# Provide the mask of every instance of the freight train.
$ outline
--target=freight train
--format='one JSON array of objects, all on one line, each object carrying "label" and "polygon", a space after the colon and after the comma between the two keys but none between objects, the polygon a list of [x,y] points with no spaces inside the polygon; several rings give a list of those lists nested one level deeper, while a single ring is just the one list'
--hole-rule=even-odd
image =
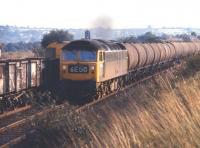
[{"label": "freight train", "polygon": [[[154,43],[121,43],[113,41],[97,40],[87,40],[83,39],[81,40],[76,40],[69,43],[59,43],[63,45],[58,47],[58,44],[54,44],[55,46],[52,51],[52,48],[46,50],[47,55],[53,55],[53,58],[51,58],[49,66],[45,65],[50,69],[51,74],[47,81],[49,86],[53,85],[54,86],[52,90],[57,90],[63,97],[70,96],[69,99],[78,94],[78,102],[86,100],[80,99],[83,95],[89,98],[89,96],[96,96],[92,98],[101,98],[109,93],[120,89],[127,85],[128,85],[141,78],[154,73],[158,71],[169,67],[173,65],[177,62],[182,58],[194,55],[200,53],[200,42],[176,42]],[[48,52],[51,52],[54,51],[54,54],[48,54]],[[54,57],[57,61],[57,65],[55,62]],[[57,78],[54,76],[57,75]]]},{"label": "freight train", "polygon": [[121,43],[113,41],[97,40],[76,40],[71,42],[51,43],[46,50],[45,58],[34,58],[10,60],[0,60],[0,107],[2,104],[9,104],[10,94],[14,94],[34,88],[38,88],[44,90],[46,89],[50,91],[59,98],[68,99],[70,103],[83,104],[92,99],[96,99],[101,98],[112,92],[119,90],[127,85],[131,84],[146,76],[151,75],[159,71],[167,68],[180,61],[179,59],[188,57],[196,54],[200,54],[200,42],[197,41],[193,42],[175,42],[153,43]]}]

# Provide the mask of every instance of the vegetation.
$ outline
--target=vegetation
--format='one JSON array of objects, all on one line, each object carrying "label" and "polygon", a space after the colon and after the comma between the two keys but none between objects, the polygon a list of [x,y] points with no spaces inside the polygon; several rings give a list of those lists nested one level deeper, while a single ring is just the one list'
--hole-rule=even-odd
[{"label": "vegetation", "polygon": [[8,43],[27,42],[25,43],[32,42],[39,42],[41,40],[41,36],[43,33],[48,31],[48,29],[43,29],[26,27],[9,26],[1,26],[0,24],[0,42],[7,44]]},{"label": "vegetation", "polygon": [[191,32],[191,34],[178,34],[174,36],[172,35],[162,34],[161,36],[157,36],[151,32],[146,32],[146,33],[137,37],[133,36],[126,37],[122,38],[120,38],[117,40],[121,42],[134,43],[153,43],[151,42],[155,43],[158,42],[174,40],[175,41],[183,41],[188,42],[194,40],[200,39],[200,36],[197,36],[196,32]]},{"label": "vegetation", "polygon": [[53,30],[51,31],[50,32],[50,33],[44,35],[42,40],[41,43],[42,47],[45,48],[49,45],[49,43],[57,41],[58,42],[66,41],[70,41],[73,40],[73,35],[68,32],[69,31],[59,30]]},{"label": "vegetation", "polygon": [[[22,147],[88,147],[153,147],[200,147],[200,121],[200,73],[196,62],[200,61],[198,56],[197,58],[190,59],[188,63],[183,63],[184,66],[177,66],[178,72],[172,69],[156,77],[120,94],[113,99],[79,114],[74,112],[75,107],[69,106],[63,110],[52,113],[45,117],[34,122],[36,124],[37,130],[34,134],[28,135],[28,140],[17,146]],[[186,71],[194,69],[191,74]]]},{"label": "vegetation", "polygon": [[153,43],[157,42],[160,42],[161,40],[159,39],[161,38],[155,35],[151,32],[148,32],[143,35],[139,36],[138,37],[138,41],[141,42],[155,42]]},{"label": "vegetation", "polygon": [[146,32],[146,33],[137,37],[132,36],[123,38],[120,38],[119,41],[122,42],[134,43],[141,42],[149,42],[147,43],[155,42],[153,43],[157,42],[161,42],[161,37],[159,37],[155,35],[151,32]]},{"label": "vegetation", "polygon": [[191,32],[191,36],[192,36],[196,37],[197,35],[197,33],[195,32]]},{"label": "vegetation", "polygon": [[3,49],[4,52],[11,52],[28,50],[37,49],[41,48],[40,42],[31,42],[27,43],[23,42],[19,42],[15,43],[11,43],[3,44],[1,45],[0,43],[0,48]]},{"label": "vegetation", "polygon": [[[183,40],[184,41],[191,41],[191,36],[187,34],[180,34],[176,35],[176,37]],[[192,34],[192,36],[193,36],[193,35]]]}]

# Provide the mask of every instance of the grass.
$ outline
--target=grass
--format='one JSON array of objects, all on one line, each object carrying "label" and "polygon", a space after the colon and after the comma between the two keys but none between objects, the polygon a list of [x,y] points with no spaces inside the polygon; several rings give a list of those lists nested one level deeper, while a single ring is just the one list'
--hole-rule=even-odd
[{"label": "grass", "polygon": [[[99,107],[93,111],[90,111],[84,116],[88,122],[90,133],[92,133],[94,142],[88,146],[91,147],[160,147],[200,147],[199,137],[200,139],[200,115],[199,117],[200,109],[200,97],[199,84],[197,80],[193,79],[187,81],[185,80],[178,84],[174,90],[167,78],[160,77],[154,82],[146,82],[148,83],[137,87],[133,90],[129,90],[125,95],[119,96],[115,99],[122,99],[120,100],[116,100],[109,103],[104,106]],[[160,84],[159,88],[159,92],[155,92],[155,87],[153,83]]]},{"label": "grass", "polygon": [[34,135],[30,135],[27,141],[20,145],[21,148],[23,146],[44,147],[115,147],[119,148],[148,147],[200,147],[200,75],[198,71],[198,62],[199,58],[194,58],[185,63],[184,64],[183,68],[177,67],[178,72],[173,70],[170,70],[154,78],[124,92],[103,104],[97,106],[79,114],[74,113],[74,107],[70,106],[66,109],[55,112],[43,118],[36,121],[37,131]]}]

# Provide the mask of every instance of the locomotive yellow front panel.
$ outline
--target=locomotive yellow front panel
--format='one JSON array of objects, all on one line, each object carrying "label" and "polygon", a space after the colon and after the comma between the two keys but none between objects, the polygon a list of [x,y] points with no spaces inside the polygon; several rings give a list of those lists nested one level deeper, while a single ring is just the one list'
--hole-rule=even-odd
[{"label": "locomotive yellow front panel", "polygon": [[62,62],[61,65],[60,70],[61,70],[60,74],[61,72],[61,79],[64,80],[62,79],[77,80],[95,80],[96,78],[96,63],[90,62],[92,63],[88,63],[80,62],[81,63],[73,62]]},{"label": "locomotive yellow front panel", "polygon": [[71,51],[63,50],[61,55],[60,74],[61,80],[91,80],[95,81],[96,80],[96,76],[97,54],[95,51],[79,50],[75,50]]}]

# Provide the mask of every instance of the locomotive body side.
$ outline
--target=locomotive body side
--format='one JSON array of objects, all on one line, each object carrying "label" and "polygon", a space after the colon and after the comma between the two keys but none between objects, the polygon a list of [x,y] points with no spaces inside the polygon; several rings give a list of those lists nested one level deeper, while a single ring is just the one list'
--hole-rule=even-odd
[{"label": "locomotive body side", "polygon": [[128,55],[127,50],[114,50],[110,51],[105,51],[105,56],[104,60],[102,64],[97,64],[99,65],[99,69],[97,83],[104,81],[105,81],[124,75],[126,75],[128,70]]}]

